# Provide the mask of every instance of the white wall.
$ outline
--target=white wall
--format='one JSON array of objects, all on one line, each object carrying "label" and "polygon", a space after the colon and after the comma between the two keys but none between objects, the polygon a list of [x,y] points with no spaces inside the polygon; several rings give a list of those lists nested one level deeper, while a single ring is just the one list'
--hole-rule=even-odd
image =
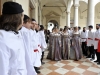
[{"label": "white wall", "polygon": [[24,14],[28,15],[29,17],[29,0],[15,0],[15,2],[17,2],[22,5],[22,6],[24,10]]}]

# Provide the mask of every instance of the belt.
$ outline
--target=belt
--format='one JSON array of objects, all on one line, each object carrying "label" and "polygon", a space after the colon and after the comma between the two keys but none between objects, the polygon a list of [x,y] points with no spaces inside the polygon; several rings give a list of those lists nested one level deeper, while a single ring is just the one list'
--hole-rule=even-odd
[{"label": "belt", "polygon": [[94,40],[92,38],[88,38],[90,40]]},{"label": "belt", "polygon": [[99,41],[100,39],[96,38],[94,39],[97,41]]}]

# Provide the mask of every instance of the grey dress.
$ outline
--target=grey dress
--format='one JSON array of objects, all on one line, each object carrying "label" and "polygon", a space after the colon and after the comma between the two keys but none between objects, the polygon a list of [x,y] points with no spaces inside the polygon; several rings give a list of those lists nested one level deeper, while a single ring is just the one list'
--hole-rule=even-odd
[{"label": "grey dress", "polygon": [[60,34],[56,33],[52,35],[51,40],[51,45],[50,43],[51,47],[48,54],[47,58],[53,60],[57,61],[61,60],[61,38]]},{"label": "grey dress", "polygon": [[78,33],[76,34],[77,33],[73,33],[72,38],[72,44],[70,54],[70,59],[78,60],[82,58],[82,51],[80,43],[80,37]]},{"label": "grey dress", "polygon": [[70,38],[69,34],[65,33],[62,35],[62,57],[64,60],[69,59],[70,55]]}]

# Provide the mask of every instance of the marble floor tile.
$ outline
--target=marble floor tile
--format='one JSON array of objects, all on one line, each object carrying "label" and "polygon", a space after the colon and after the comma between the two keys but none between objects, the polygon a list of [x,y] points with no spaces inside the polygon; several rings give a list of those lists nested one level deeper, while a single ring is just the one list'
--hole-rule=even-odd
[{"label": "marble floor tile", "polygon": [[91,71],[86,71],[82,74],[85,75],[97,75],[99,74]]},{"label": "marble floor tile", "polygon": [[66,65],[67,64],[59,63],[55,63],[57,64],[53,64],[58,67],[62,67]]},{"label": "marble floor tile", "polygon": [[85,70],[80,68],[75,68],[71,70],[71,71],[82,74],[84,71],[85,73]]},{"label": "marble floor tile", "polygon": [[69,71],[69,70],[63,68],[59,68],[56,70],[54,71],[56,72],[63,75]]},{"label": "marble floor tile", "polygon": [[90,67],[86,70],[98,73],[100,73],[100,68]]},{"label": "marble floor tile", "polygon": [[45,64],[41,66],[40,72],[41,70],[41,74],[38,75],[100,75],[100,65],[98,65],[92,61],[89,61],[91,60],[84,57],[80,60],[79,61],[69,60],[54,61],[53,61],[46,59],[48,52],[48,51],[45,52],[45,56],[43,62],[45,62]]}]

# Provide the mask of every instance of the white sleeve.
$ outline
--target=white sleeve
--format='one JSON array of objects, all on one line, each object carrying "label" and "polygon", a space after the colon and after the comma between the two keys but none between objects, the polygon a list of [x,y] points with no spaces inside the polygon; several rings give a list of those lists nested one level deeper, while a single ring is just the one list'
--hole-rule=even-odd
[{"label": "white sleeve", "polygon": [[82,31],[80,34],[80,38],[82,38]]},{"label": "white sleeve", "polygon": [[41,35],[41,44],[42,48],[46,48],[47,46],[45,39],[44,31],[43,33],[42,31],[40,37]]},{"label": "white sleeve", "polygon": [[10,55],[9,50],[4,44],[0,42],[0,75],[10,75],[8,74],[9,68],[9,63]]},{"label": "white sleeve", "polygon": [[87,30],[86,36],[88,39],[88,32]]}]

